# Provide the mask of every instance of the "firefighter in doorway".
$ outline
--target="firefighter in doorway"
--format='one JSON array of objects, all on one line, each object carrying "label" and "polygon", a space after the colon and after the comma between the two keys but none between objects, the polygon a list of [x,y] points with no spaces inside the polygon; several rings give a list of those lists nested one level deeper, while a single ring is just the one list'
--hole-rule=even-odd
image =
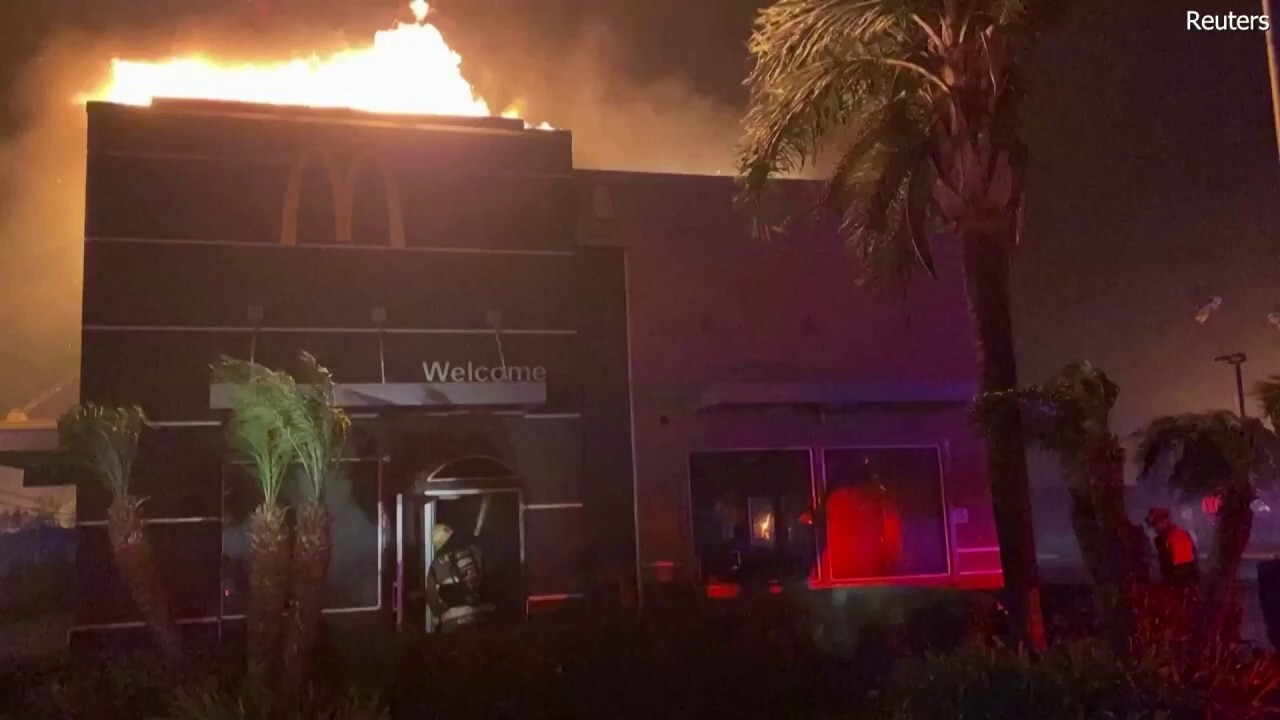
[{"label": "firefighter in doorway", "polygon": [[492,615],[495,609],[484,601],[482,593],[483,570],[480,550],[464,536],[447,525],[439,524],[433,528],[431,541],[435,550],[435,557],[431,565],[426,582],[426,595],[428,604],[442,632],[448,633],[485,623]]},{"label": "firefighter in doorway", "polygon": [[1152,508],[1146,518],[1147,525],[1157,533],[1154,542],[1163,582],[1172,585],[1193,588],[1199,584],[1199,573],[1194,542],[1189,533],[1172,521],[1170,511],[1165,508]]}]

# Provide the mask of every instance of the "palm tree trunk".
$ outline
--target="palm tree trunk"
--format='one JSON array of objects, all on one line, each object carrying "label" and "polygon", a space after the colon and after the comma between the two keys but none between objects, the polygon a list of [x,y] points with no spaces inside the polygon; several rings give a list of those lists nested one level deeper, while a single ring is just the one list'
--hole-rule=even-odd
[{"label": "palm tree trunk", "polygon": [[323,607],[325,602],[332,547],[332,517],[322,502],[310,501],[297,509],[295,535],[290,572],[290,603],[285,626],[283,649],[283,693],[285,697],[294,698],[305,680],[310,653],[315,641]]},{"label": "palm tree trunk", "polygon": [[[1218,515],[1213,552],[1209,570],[1203,586],[1203,611],[1200,647],[1219,639],[1229,642],[1238,640],[1239,625],[1227,621],[1239,608],[1238,576],[1244,553],[1250,537],[1253,522],[1252,499],[1248,482],[1236,480],[1225,489]],[[1237,636],[1231,637],[1223,630],[1229,630]]]},{"label": "palm tree trunk", "polygon": [[180,634],[171,614],[167,595],[161,582],[144,530],[139,510],[141,500],[128,495],[118,495],[108,509],[108,532],[114,558],[129,587],[132,596],[163,659],[172,667],[179,666],[183,658]]},{"label": "palm tree trunk", "polygon": [[[1035,649],[1044,649],[1046,642],[1040,597],[1025,449],[1020,414],[1015,406],[997,409],[987,435],[987,455],[997,533],[1006,588],[1009,596],[1015,637]],[[970,232],[964,236],[964,272],[967,301],[975,336],[982,392],[1008,391],[1017,387],[1016,359],[1013,342],[1008,252],[984,233]]]},{"label": "palm tree trunk", "polygon": [[1090,503],[1096,523],[1098,551],[1100,555],[1100,576],[1094,578],[1095,592],[1104,628],[1118,651],[1126,647],[1134,628],[1137,587],[1133,562],[1134,550],[1131,546],[1130,525],[1125,505],[1123,482],[1124,454],[1113,436],[1091,439],[1086,447]]},{"label": "palm tree trunk", "polygon": [[1086,570],[1092,583],[1096,586],[1106,581],[1107,573],[1107,559],[1101,531],[1094,507],[1094,503],[1088,488],[1071,487],[1069,491],[1070,502],[1070,517],[1073,531],[1080,549]]},{"label": "palm tree trunk", "polygon": [[286,511],[282,508],[262,505],[251,514],[248,529],[250,549],[250,593],[247,623],[247,654],[249,677],[260,687],[269,687],[274,661],[280,652],[281,632],[284,622],[284,612],[288,596],[289,544],[289,530],[286,523]]}]

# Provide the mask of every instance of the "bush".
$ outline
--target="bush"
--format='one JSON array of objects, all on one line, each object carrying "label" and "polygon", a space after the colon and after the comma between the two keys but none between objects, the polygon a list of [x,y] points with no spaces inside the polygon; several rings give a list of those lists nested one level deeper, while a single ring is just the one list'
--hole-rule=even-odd
[{"label": "bush", "polygon": [[972,646],[950,654],[935,654],[902,663],[884,697],[885,717],[900,720],[948,718],[984,719],[1031,718],[1038,720],[1077,720],[1081,718],[1148,718],[1179,717],[1174,711],[1194,707],[1174,680],[1154,666],[1131,667],[1094,642],[1058,646],[1039,659],[1001,647]]},{"label": "bush", "polygon": [[276,718],[283,720],[390,720],[390,711],[375,697],[366,697],[353,691],[344,697],[335,697],[312,690],[302,699],[295,710],[288,713],[273,712],[271,695],[242,688],[226,691],[203,689],[180,689],[165,720],[261,720],[265,718]]},{"label": "bush", "polygon": [[1280,669],[1271,655],[1257,653],[1238,647],[1217,649],[1188,656],[1185,645],[1151,646],[1122,659],[1106,646],[1093,640],[1058,644],[1039,659],[1001,647],[971,646],[955,653],[933,654],[901,663],[884,696],[884,715],[895,720],[960,717],[973,719],[1030,718],[1037,720],[1075,720],[1083,718],[1247,720],[1280,717]]},{"label": "bush", "polygon": [[0,694],[0,718],[22,718],[26,720],[95,720],[99,718],[146,718],[158,716],[166,709],[171,690],[169,677],[158,660],[146,655],[108,655],[82,659],[63,665],[2,674],[3,684]]}]

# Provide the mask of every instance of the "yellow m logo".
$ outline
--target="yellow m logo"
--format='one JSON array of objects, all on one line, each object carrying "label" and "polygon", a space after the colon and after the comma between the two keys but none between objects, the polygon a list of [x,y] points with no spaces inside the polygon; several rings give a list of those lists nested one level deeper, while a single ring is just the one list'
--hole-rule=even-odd
[{"label": "yellow m logo", "polygon": [[301,188],[304,176],[313,161],[318,162],[326,169],[332,190],[336,228],[335,238],[339,244],[352,244],[353,217],[356,184],[362,170],[369,168],[381,175],[389,216],[389,245],[394,248],[405,248],[403,208],[398,185],[390,170],[382,159],[366,153],[358,154],[344,174],[333,154],[315,149],[302,152],[292,164],[285,192],[281,231],[281,244],[286,245],[297,245],[298,219]]}]

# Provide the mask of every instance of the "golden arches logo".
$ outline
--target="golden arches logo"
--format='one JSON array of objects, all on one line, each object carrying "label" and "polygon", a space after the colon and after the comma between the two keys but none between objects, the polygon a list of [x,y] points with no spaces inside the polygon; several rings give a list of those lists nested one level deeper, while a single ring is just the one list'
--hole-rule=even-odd
[{"label": "golden arches logo", "polygon": [[314,161],[320,163],[326,171],[332,190],[336,228],[335,236],[338,244],[352,244],[356,184],[363,169],[369,169],[381,175],[389,217],[389,243],[391,248],[405,248],[405,236],[402,200],[396,179],[383,159],[367,153],[358,154],[343,174],[339,163],[331,153],[316,149],[303,151],[292,164],[285,192],[281,231],[281,244],[292,246],[298,243],[298,217],[302,184],[306,171]]}]

